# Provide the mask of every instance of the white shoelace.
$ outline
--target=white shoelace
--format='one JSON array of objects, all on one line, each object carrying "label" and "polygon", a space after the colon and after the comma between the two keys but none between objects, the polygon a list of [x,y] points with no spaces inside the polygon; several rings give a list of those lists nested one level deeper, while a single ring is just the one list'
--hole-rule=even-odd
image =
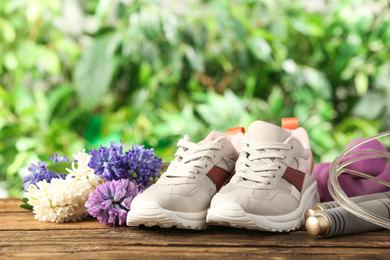
[{"label": "white shoelace", "polygon": [[[268,185],[270,184],[270,178],[275,178],[275,171],[279,171],[280,166],[276,164],[277,160],[282,160],[286,159],[285,155],[284,155],[282,150],[289,150],[293,148],[290,144],[278,143],[261,143],[251,140],[245,139],[242,143],[241,152],[238,165],[236,167],[236,175],[244,179],[262,183]],[[255,160],[261,160],[265,164],[258,164]]]},{"label": "white shoelace", "polygon": [[223,148],[222,144],[215,142],[204,144],[199,145],[185,140],[184,139],[180,139],[177,145],[178,149],[175,154],[175,158],[170,165],[167,172],[163,174],[167,177],[182,177],[195,178],[195,175],[200,173],[203,170],[208,167],[208,160],[203,160],[203,158],[214,158],[215,154],[213,150],[218,150]]}]

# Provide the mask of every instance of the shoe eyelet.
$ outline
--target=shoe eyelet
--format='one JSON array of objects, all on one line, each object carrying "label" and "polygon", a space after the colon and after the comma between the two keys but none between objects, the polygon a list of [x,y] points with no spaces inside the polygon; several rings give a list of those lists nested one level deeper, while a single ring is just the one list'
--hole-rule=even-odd
[{"label": "shoe eyelet", "polygon": [[294,148],[292,144],[290,148],[291,149],[293,149]]},{"label": "shoe eyelet", "polygon": [[281,169],[281,166],[278,166],[278,169]]}]

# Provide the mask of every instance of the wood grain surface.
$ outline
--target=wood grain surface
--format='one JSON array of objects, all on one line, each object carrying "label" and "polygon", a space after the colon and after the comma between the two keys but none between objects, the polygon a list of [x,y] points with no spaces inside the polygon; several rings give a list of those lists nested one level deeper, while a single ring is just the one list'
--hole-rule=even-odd
[{"label": "wood grain surface", "polygon": [[16,199],[0,199],[0,258],[44,259],[181,259],[185,258],[198,259],[214,258],[219,259],[240,259],[244,258],[267,259],[311,259],[315,258],[326,259],[390,259],[390,232],[386,230],[339,237],[328,239],[314,238],[308,235],[304,229],[288,233],[272,233],[222,227],[211,227],[207,230],[203,231],[182,230],[173,228],[169,229],[138,227],[106,227],[93,218],[88,218],[81,222],[74,222],[61,224],[51,223],[45,223],[35,220],[33,213],[18,207],[20,200]]}]

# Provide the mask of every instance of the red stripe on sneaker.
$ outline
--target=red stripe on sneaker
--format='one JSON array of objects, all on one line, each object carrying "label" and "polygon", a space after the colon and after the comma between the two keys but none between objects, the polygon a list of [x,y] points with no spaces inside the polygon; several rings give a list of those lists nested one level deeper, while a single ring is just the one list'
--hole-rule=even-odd
[{"label": "red stripe on sneaker", "polygon": [[292,184],[300,191],[302,190],[303,184],[304,179],[305,175],[304,173],[295,169],[289,167],[288,166],[283,175],[284,180],[285,179]]},{"label": "red stripe on sneaker", "polygon": [[213,166],[215,167],[211,168],[207,175],[216,185],[217,189],[217,191],[225,184],[226,180],[230,178],[230,173],[227,171],[216,166]]}]

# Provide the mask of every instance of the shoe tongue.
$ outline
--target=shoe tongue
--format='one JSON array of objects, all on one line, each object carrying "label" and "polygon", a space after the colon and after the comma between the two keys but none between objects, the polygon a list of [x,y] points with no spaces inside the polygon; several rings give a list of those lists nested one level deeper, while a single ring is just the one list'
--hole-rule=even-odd
[{"label": "shoe tongue", "polygon": [[205,139],[197,143],[197,144],[201,146],[206,144],[215,143],[221,143],[224,147],[225,145],[224,151],[225,149],[225,153],[238,153],[236,149],[233,145],[226,137],[223,133],[219,133],[221,134],[213,135],[211,139],[209,135],[206,139]]},{"label": "shoe tongue", "polygon": [[[245,134],[246,138],[260,142],[268,142],[283,143],[286,138],[290,136],[290,132],[280,127],[266,122],[260,121],[254,121],[248,128],[248,132]],[[269,160],[271,159],[259,159],[252,161],[259,165],[266,165],[270,163]],[[253,185],[257,185],[257,181],[246,179],[237,179],[237,181],[245,181],[247,183],[253,183]]]},{"label": "shoe tongue", "polygon": [[249,139],[252,139],[261,142],[278,142],[283,143],[285,139],[289,136],[290,136],[290,132],[280,127],[266,122],[260,121],[255,121],[249,126],[247,134],[246,134]]}]

